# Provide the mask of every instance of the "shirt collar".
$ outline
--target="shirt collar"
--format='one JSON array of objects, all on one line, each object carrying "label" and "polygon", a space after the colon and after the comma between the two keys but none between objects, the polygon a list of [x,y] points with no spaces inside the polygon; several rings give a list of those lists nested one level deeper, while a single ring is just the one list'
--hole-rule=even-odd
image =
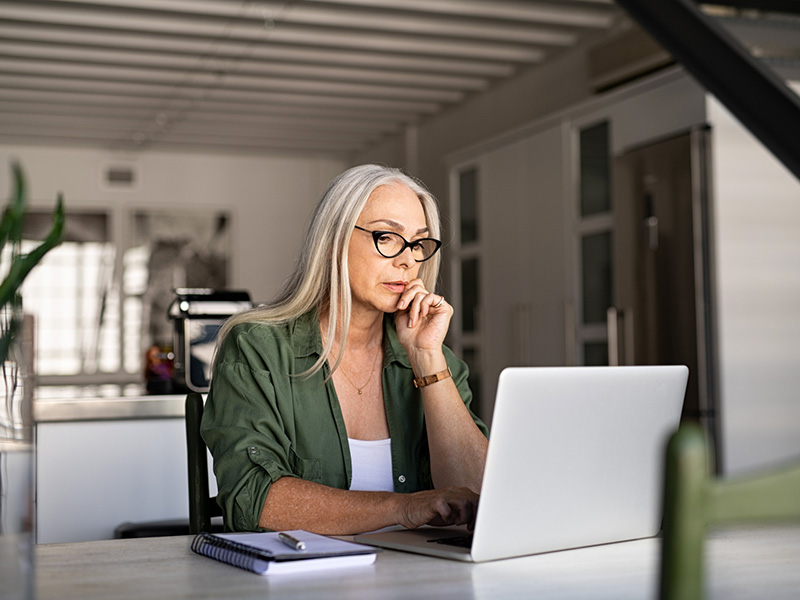
[{"label": "shirt collar", "polygon": [[314,309],[298,317],[291,325],[293,343],[296,358],[303,358],[311,356],[315,354],[320,355],[322,351],[322,342],[318,318],[318,311]]},{"label": "shirt collar", "polygon": [[[297,318],[292,325],[292,333],[294,341],[295,354],[296,358],[305,358],[314,355],[319,356],[322,352],[322,340],[319,325],[317,309],[313,309]],[[385,364],[396,361],[410,369],[410,363],[407,354],[398,339],[394,321],[395,315],[387,313],[384,317],[383,327],[384,331],[384,340]]]},{"label": "shirt collar", "polygon": [[395,314],[390,314],[386,313],[384,317],[384,341],[385,361],[387,365],[392,361],[396,361],[405,367],[411,368],[410,362],[407,353],[398,339],[395,324]]}]

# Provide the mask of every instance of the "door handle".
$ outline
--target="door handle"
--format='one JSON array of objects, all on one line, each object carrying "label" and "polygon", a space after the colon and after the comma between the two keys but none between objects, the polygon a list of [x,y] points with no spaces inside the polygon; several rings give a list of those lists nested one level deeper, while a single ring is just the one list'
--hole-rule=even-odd
[{"label": "door handle", "polygon": [[607,341],[609,366],[635,365],[634,333],[634,315],[632,309],[620,309],[610,306],[607,310]]},{"label": "door handle", "polygon": [[618,310],[614,307],[607,308],[607,336],[608,360],[609,366],[619,366],[619,319]]},{"label": "door handle", "polygon": [[659,243],[659,219],[655,216],[651,216],[645,219],[645,226],[647,237],[648,246],[650,250],[654,250],[658,249]]}]

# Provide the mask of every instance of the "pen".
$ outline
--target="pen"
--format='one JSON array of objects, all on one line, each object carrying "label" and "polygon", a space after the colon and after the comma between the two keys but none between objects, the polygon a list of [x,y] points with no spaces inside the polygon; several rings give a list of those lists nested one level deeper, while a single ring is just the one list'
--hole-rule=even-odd
[{"label": "pen", "polygon": [[279,532],[278,537],[281,542],[297,551],[301,551],[305,550],[306,546],[304,542],[295,538],[287,533]]}]

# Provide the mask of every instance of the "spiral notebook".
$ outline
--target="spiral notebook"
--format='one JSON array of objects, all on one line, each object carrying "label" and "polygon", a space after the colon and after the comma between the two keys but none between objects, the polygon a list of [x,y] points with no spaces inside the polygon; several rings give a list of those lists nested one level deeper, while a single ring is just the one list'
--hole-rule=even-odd
[{"label": "spiral notebook", "polygon": [[279,540],[277,532],[250,533],[225,533],[221,534],[199,533],[193,540],[191,549],[199,554],[259,574],[278,574],[301,573],[316,570],[372,565],[376,558],[376,548],[319,535],[300,530],[285,532],[305,543],[305,550],[300,551],[292,549]]}]

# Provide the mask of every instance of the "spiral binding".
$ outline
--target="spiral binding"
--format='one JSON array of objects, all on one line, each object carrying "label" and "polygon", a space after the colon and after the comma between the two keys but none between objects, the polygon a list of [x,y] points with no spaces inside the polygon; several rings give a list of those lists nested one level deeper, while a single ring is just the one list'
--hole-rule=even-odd
[{"label": "spiral binding", "polygon": [[191,549],[197,553],[248,571],[261,574],[267,570],[269,562],[275,559],[267,552],[252,548],[232,540],[220,538],[204,532],[197,535],[192,542]]}]

